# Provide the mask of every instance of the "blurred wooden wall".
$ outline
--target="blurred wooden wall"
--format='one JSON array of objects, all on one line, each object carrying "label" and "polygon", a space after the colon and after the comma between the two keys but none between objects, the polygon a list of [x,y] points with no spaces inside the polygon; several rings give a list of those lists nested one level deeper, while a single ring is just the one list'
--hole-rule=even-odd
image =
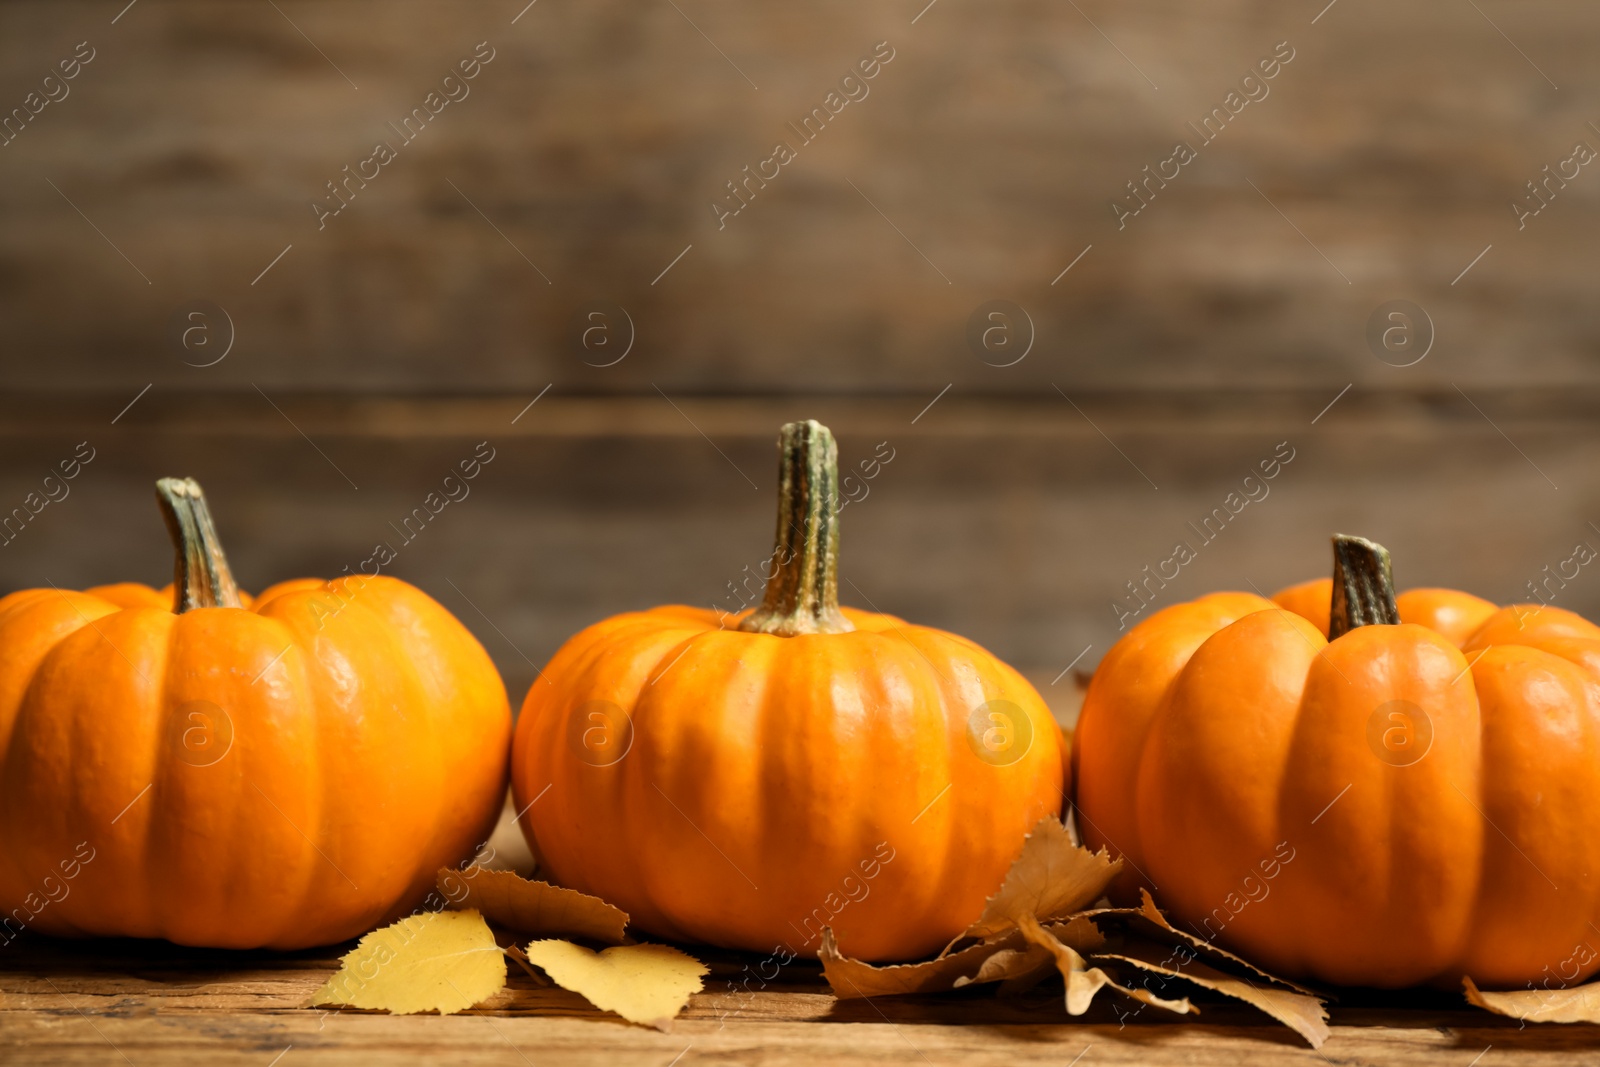
[{"label": "blurred wooden wall", "polygon": [[[97,458],[0,551],[0,587],[165,578],[169,563],[149,487],[162,474],[193,474],[205,483],[245,584],[353,565],[484,439],[497,459],[394,563],[471,625],[502,665],[515,699],[567,633],[608,612],[669,600],[713,605],[771,550],[772,436],[785,418],[828,420],[852,463],[887,441],[896,456],[845,514],[846,598],[971,635],[1027,670],[1066,708],[1066,665],[1091,666],[1118,635],[1115,601],[1285,440],[1297,457],[1165,590],[1161,604],[1220,586],[1271,589],[1325,570],[1330,532],[1362,532],[1390,545],[1401,584],[1450,583],[1511,600],[1585,540],[1600,548],[1596,260],[1600,166],[1572,162],[1577,141],[1600,150],[1599,21],[1580,3],[1172,2],[728,4],[704,0],[454,3],[264,0],[38,2],[0,1],[0,109],[23,108],[0,155],[0,511],[16,506],[83,440]],[[809,144],[791,130],[873,50],[893,55]],[[782,140],[796,157],[720,227],[714,204]],[[1196,156],[1120,226],[1111,205],[1182,141]],[[313,205],[382,141],[396,153],[321,229]],[[1421,306],[1411,349],[1373,351],[1368,319],[1395,299]],[[973,346],[968,323],[991,300],[1025,310],[1011,315],[1010,348]],[[1600,578],[1584,567],[1555,603],[1600,614]],[[393,126],[446,90],[458,94],[407,144]],[[475,53],[493,56],[463,88],[442,79]],[[43,80],[83,48],[94,54],[69,82]],[[1190,129],[1217,107],[1230,118],[1213,142]],[[1273,53],[1294,55],[1262,83],[1240,81]]]}]

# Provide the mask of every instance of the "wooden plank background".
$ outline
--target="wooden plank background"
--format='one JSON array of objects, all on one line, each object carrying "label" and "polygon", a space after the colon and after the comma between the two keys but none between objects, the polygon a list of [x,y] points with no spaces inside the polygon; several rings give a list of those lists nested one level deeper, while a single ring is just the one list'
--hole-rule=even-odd
[{"label": "wooden plank background", "polygon": [[[0,553],[0,587],[164,578],[169,565],[149,486],[161,474],[195,474],[208,488],[239,575],[248,586],[357,564],[482,439],[498,458],[394,565],[464,618],[498,659],[515,700],[565,636],[606,613],[663,601],[717,604],[769,552],[774,430],[788,417],[829,421],[852,462],[887,440],[896,457],[845,514],[845,597],[973,636],[1029,673],[1068,718],[1076,700],[1066,666],[1090,667],[1118,635],[1115,602],[1284,440],[1297,458],[1162,594],[1163,603],[1218,587],[1271,589],[1325,571],[1332,531],[1364,532],[1392,548],[1401,584],[1451,583],[1506,601],[1600,535],[1595,466],[1600,328],[1591,286],[1600,177],[1585,165],[1521,230],[1510,203],[1582,141],[1599,147],[1593,9],[1575,2],[1435,4],[1044,1],[765,4],[374,0],[5,0],[0,3],[0,115],[24,101],[85,40],[95,56],[0,152],[0,513],[18,505],[83,440],[97,458]],[[1378,305],[1403,297],[1425,308],[1436,337],[1420,363],[1376,359],[1364,335]],[[1035,339],[1022,361],[968,345],[972,312],[998,298],[1026,309]],[[894,56],[809,145],[787,131],[883,41]],[[1190,130],[1284,40],[1295,55],[1211,144]],[[494,57],[411,144],[392,128],[483,41]],[[1184,138],[1199,154],[1121,230],[1109,205]],[[797,157],[720,230],[711,203],[784,138]],[[398,155],[321,230],[311,203],[383,139]],[[584,313],[605,306],[614,346],[632,325],[632,348],[583,348]],[[1600,614],[1600,580],[1584,568],[1554,602]],[[218,306],[184,348],[181,316],[200,298]]]},{"label": "wooden plank background", "polygon": [[[0,0],[0,192],[0,522],[83,445],[94,455],[55,501],[0,536],[0,588],[167,579],[171,558],[150,492],[157,476],[188,473],[203,481],[244,585],[353,568],[483,440],[495,455],[462,499],[401,548],[391,571],[429,590],[478,634],[503,670],[514,704],[565,636],[605,614],[671,600],[722,607],[771,549],[774,432],[784,420],[815,416],[833,426],[851,466],[887,446],[894,456],[843,515],[845,599],[971,635],[1027,672],[1068,722],[1080,696],[1068,667],[1090,668],[1116,638],[1125,592],[1282,446],[1295,457],[1159,595],[1159,605],[1223,586],[1264,590],[1326,572],[1331,532],[1361,532],[1391,547],[1400,584],[1454,584],[1505,602],[1565,566],[1554,603],[1600,618],[1600,576],[1567,563],[1579,541],[1600,548],[1600,312],[1592,295],[1600,179],[1573,146],[1600,147],[1600,21],[1584,3],[1178,0],[887,0],[883,3],[569,0]],[[0,1055],[44,1063],[262,1061],[314,1051],[330,1061],[667,1063],[684,1052],[734,1062],[1319,1062],[1317,1055],[1243,1009],[1209,1007],[1200,1024],[1063,1022],[1057,993],[836,1005],[807,966],[729,1020],[715,982],[739,964],[727,957],[671,1035],[624,1026],[521,976],[483,1013],[445,1020],[315,1015],[298,1009],[334,964],[332,951],[288,956],[20,944],[0,960]],[[1440,997],[1385,1008],[1356,996],[1334,1010],[1334,1062],[1599,1062],[1589,1028],[1518,1028]],[[1381,305],[1404,298],[1424,308],[1420,360],[1370,345],[1369,323]],[[808,144],[790,130],[875,49],[892,56]],[[1208,144],[1191,130],[1273,52],[1293,55]],[[313,204],[382,140],[396,155],[321,229]],[[493,57],[409,143],[394,128],[473,53]],[[1197,154],[1123,226],[1111,206],[1183,139]],[[711,205],[783,140],[796,154],[725,226]],[[970,342],[974,313],[996,299],[1024,309],[999,350]],[[1556,171],[1537,215],[1516,217],[1547,166]],[[44,79],[76,54],[93,57],[68,81]]]},{"label": "wooden plank background", "polygon": [[[1096,661],[1118,634],[1115,602],[1130,604],[1125,585],[1168,557],[1178,539],[1198,545],[1198,556],[1161,594],[1158,605],[1220,587],[1273,589],[1324,571],[1331,531],[1362,531],[1391,547],[1402,585],[1452,583],[1507,601],[1569,557],[1577,540],[1599,545],[1594,410],[1585,397],[1501,399],[1493,412],[1511,443],[1470,408],[1441,394],[1401,398],[1352,393],[1311,426],[1327,395],[1078,397],[1093,426],[1059,397],[1032,400],[947,397],[913,426],[922,397],[904,400],[803,397],[765,401],[692,398],[573,398],[550,393],[512,425],[525,397],[454,400],[279,398],[282,415],[253,397],[149,397],[113,427],[108,420],[128,398],[102,396],[96,420],[71,421],[65,412],[8,410],[5,453],[14,471],[0,486],[17,501],[82,439],[99,450],[60,503],[50,504],[0,552],[9,585],[81,585],[128,577],[161,583],[172,567],[150,485],[159,474],[191,473],[207,485],[238,575],[249,589],[294,573],[336,574],[359,565],[380,539],[400,549],[391,572],[423,585],[476,631],[502,667],[515,701],[565,636],[604,614],[665,601],[737,607],[734,591],[770,552],[774,460],[769,428],[788,418],[815,414],[836,427],[845,458],[859,462],[887,440],[896,457],[843,514],[843,596],[974,637],[1026,670],[1066,717],[1076,705],[1070,676],[1050,684],[1088,646],[1080,670]],[[483,439],[496,451],[462,502],[450,505],[409,545],[393,528]],[[1284,440],[1295,459],[1208,545],[1192,531]],[[1587,566],[1553,600],[1594,615],[1600,582]]]}]

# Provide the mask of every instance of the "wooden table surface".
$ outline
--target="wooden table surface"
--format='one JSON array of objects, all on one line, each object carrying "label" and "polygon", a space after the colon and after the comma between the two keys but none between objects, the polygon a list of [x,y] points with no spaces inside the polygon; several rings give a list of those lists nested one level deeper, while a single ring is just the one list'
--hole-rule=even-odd
[{"label": "wooden table surface", "polygon": [[[446,1018],[310,1008],[309,1002],[354,943],[292,953],[208,951],[142,941],[56,941],[28,932],[0,952],[0,1064],[254,1065],[440,1063],[526,1067],[556,1064],[694,1067],[699,1064],[752,1065],[889,1063],[986,1065],[1211,1064],[1445,1064],[1480,1067],[1535,1063],[1600,1065],[1600,1026],[1525,1025],[1470,1007],[1458,996],[1440,992],[1393,994],[1348,990],[1330,1007],[1332,1035],[1321,1050],[1310,1050],[1298,1036],[1248,1007],[1194,990],[1200,1016],[1181,1019],[1103,994],[1089,1014],[1074,1020],[1065,1014],[1060,980],[1050,979],[1024,995],[999,996],[992,985],[946,995],[837,1001],[815,961],[795,960],[760,992],[734,991],[763,960],[759,955],[685,945],[711,971],[668,1034],[628,1023],[566,990],[544,984],[508,959],[508,987],[481,1008]],[[536,864],[507,808],[490,841],[497,866],[529,874]]]},{"label": "wooden table surface", "polygon": [[1057,981],[1009,999],[986,989],[948,996],[841,1002],[832,998],[816,964],[797,963],[785,969],[769,991],[735,997],[727,985],[753,957],[696,950],[712,967],[704,993],[696,994],[669,1034],[626,1023],[562,989],[545,987],[512,964],[508,988],[481,1009],[451,1017],[332,1013],[305,1006],[335,968],[343,946],[292,954],[220,952],[130,941],[69,943],[30,937],[0,952],[0,1063],[33,1064],[364,1064],[443,1062],[459,1064],[638,1064],[642,1065],[867,1063],[984,1064],[1202,1064],[1277,1063],[1506,1065],[1528,1063],[1600,1063],[1600,1028],[1588,1026],[1517,1026],[1442,994],[1413,994],[1400,998],[1354,993],[1332,1007],[1332,1036],[1320,1053],[1250,1009],[1204,1000],[1199,1022],[1160,1018],[1149,1009],[1122,1025],[1108,1001],[1077,1021],[1066,1017]]}]

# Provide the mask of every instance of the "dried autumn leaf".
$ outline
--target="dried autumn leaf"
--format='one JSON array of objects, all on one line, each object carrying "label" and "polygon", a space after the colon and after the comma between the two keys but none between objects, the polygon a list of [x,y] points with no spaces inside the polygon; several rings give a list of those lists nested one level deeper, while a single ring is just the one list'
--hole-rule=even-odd
[{"label": "dried autumn leaf", "polygon": [[438,890],[457,907],[475,908],[489,920],[523,933],[581,938],[614,945],[624,942],[628,914],[599,898],[541,881],[525,879],[512,872],[473,866],[461,872],[448,868],[441,869],[436,878]]},{"label": "dried autumn leaf", "polygon": [[1078,914],[1066,921],[1045,925],[1044,929],[1062,943],[1080,952],[1097,950],[1106,944],[1106,938],[1099,928],[1090,918],[1083,914]]},{"label": "dried autumn leaf", "polygon": [[1476,1006],[1495,1013],[1526,1021],[1557,1023],[1600,1023],[1600,981],[1579,986],[1556,989],[1527,989],[1504,992],[1481,991],[1468,976],[1462,980],[1467,1001]]},{"label": "dried autumn leaf", "polygon": [[[1002,953],[1015,951],[1025,946],[1016,930],[933,959],[914,963],[878,966],[840,955],[832,929],[825,926],[818,955],[823,964],[824,976],[838,999],[939,992],[953,989],[965,978],[978,972],[990,958]],[[1001,974],[990,981],[1009,976]]]},{"label": "dried autumn leaf", "polygon": [[1100,898],[1120,871],[1122,859],[1112,860],[1104,849],[1095,854],[1073,844],[1066,826],[1058,819],[1050,816],[1040,821],[1026,839],[1020,855],[1009,870],[998,892],[989,898],[982,916],[965,931],[964,937],[988,937],[1020,925],[1024,917],[1042,920],[1065,917],[1083,910]]},{"label": "dried autumn leaf", "polygon": [[1025,916],[1020,926],[1023,935],[1028,941],[1051,953],[1066,985],[1065,1003],[1068,1014],[1076,1016],[1084,1014],[1101,988],[1109,987],[1128,996],[1178,1014],[1199,1013],[1186,997],[1173,1000],[1158,997],[1147,990],[1120,984],[1101,968],[1091,967],[1079,952],[1061,940],[1055,932],[1067,927],[1045,928],[1030,916]]},{"label": "dried autumn leaf", "polygon": [[[1133,913],[1158,927],[1162,932],[1179,940],[1216,960],[1220,960],[1245,969],[1265,980],[1318,1000],[1323,999],[1317,992],[1264,971],[1240,957],[1217,946],[1212,942],[1184,931],[1172,925],[1159,910],[1147,890],[1141,888],[1142,906]],[[1115,909],[1119,912],[1126,913],[1125,909]]]},{"label": "dried autumn leaf", "polygon": [[[1052,952],[1022,937],[1022,944],[1015,948],[1004,948],[985,961],[971,978],[957,978],[954,988],[994,981],[1014,982],[1013,989],[1022,984],[1019,980],[1046,973],[1056,965]],[[1081,953],[1104,946],[1106,939],[1093,922],[1080,916],[1075,916],[1066,923],[1050,925],[1044,928],[1059,942]]]},{"label": "dried autumn leaf", "polygon": [[[914,993],[935,993],[986,982],[1003,982],[1002,989],[1024,988],[1054,968],[1064,979],[1066,1009],[1072,1016],[1086,1013],[1099,991],[1108,987],[1127,997],[1178,1014],[1199,1013],[1188,997],[1162,997],[1134,978],[1141,972],[1179,980],[1247,1002],[1300,1034],[1315,1048],[1329,1036],[1322,999],[1310,991],[1260,970],[1239,957],[1171,925],[1146,892],[1139,908],[1089,908],[1104,895],[1122,866],[1103,851],[1094,854],[1073,843],[1069,827],[1051,818],[1036,825],[997,893],[988,900],[983,916],[934,960],[889,966],[875,966],[841,956],[830,931],[825,930],[821,952],[825,976],[839,999]],[[1098,922],[1115,923],[1141,936],[1111,952]],[[1242,978],[1202,962],[1202,958],[1249,972]],[[982,939],[951,951],[974,936]]]},{"label": "dried autumn leaf", "polygon": [[[1027,942],[1015,927],[988,939],[926,961],[892,965],[875,965],[841,955],[831,929],[825,927],[819,957],[823,964],[824,975],[838,1000],[870,997],[944,992],[974,984],[1007,981],[1032,975],[1041,968],[1052,965],[1052,958],[1047,952]],[[1074,917],[1070,922],[1051,927],[1059,936],[1079,949],[1088,950],[1102,946],[1106,940],[1092,922]]]},{"label": "dried autumn leaf", "polygon": [[1129,941],[1115,952],[1094,954],[1095,960],[1116,960],[1149,972],[1179,979],[1248,1003],[1297,1032],[1314,1048],[1319,1048],[1328,1039],[1327,1013],[1321,1000],[1313,996],[1256,984],[1244,978],[1226,974],[1198,960],[1192,952],[1146,941]]},{"label": "dried autumn leaf", "polygon": [[340,971],[313,996],[313,1006],[347,1006],[406,1014],[435,1011],[442,1015],[453,1014],[489,999],[506,985],[505,958],[486,922],[476,910],[421,913],[365,935],[354,950],[342,958]]},{"label": "dried autumn leaf", "polygon": [[529,961],[543,970],[558,985],[583,996],[599,1009],[612,1011],[630,1021],[665,1029],[685,1005],[690,995],[702,988],[707,966],[674,948],[661,945],[641,944],[612,947],[598,953],[563,940],[540,940],[530,944],[524,952]]},{"label": "dried autumn leaf", "polygon": [[[1031,831],[999,890],[988,900],[983,916],[935,959],[907,964],[876,966],[842,956],[830,934],[826,933],[819,954],[827,980],[839,999],[941,992],[974,984],[999,981],[1022,985],[1056,962],[1056,949],[1086,951],[1102,947],[1105,938],[1090,919],[1073,916],[1068,922],[1052,926],[1048,946],[1024,938],[1019,927],[1028,922],[1038,929],[1040,919],[1067,917],[1101,897],[1120,869],[1121,860],[1112,861],[1104,851],[1093,854],[1073,843],[1068,828],[1056,818],[1045,818]],[[973,936],[983,940],[952,951],[956,944]]]},{"label": "dried autumn leaf", "polygon": [[952,984],[952,988],[962,988],[969,985],[1026,978],[1041,973],[1047,973],[1053,965],[1052,957],[1047,951],[1022,939],[1019,934],[1017,947],[1002,948],[983,961],[974,975],[957,977]]}]

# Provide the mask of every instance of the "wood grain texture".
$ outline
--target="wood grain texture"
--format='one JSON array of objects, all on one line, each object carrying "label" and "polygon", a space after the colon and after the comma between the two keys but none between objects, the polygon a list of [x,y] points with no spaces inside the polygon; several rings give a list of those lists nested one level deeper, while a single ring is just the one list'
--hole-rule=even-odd
[{"label": "wood grain texture", "polygon": [[[0,5],[0,107],[15,107],[80,40],[97,58],[0,153],[0,313],[7,326],[6,380],[17,384],[188,385],[529,390],[552,380],[594,390],[936,389],[945,383],[1029,393],[1056,379],[1080,386],[1435,385],[1593,382],[1600,327],[1587,282],[1600,226],[1600,175],[1586,167],[1520,229],[1509,204],[1583,140],[1600,145],[1591,124],[1600,26],[1579,0],[1523,5],[1268,4],[1226,0],[1199,9],[1171,0],[857,5],[831,0],[790,7],[704,0],[683,4],[333,0],[145,0],[118,18],[101,0],[10,0]],[[322,230],[310,205],[440,84],[444,74],[486,40],[496,58]],[[1428,360],[1402,371],[1373,360],[1362,337],[1370,312],[1401,296],[1426,307],[1440,338]],[[994,297],[1029,309],[1039,342],[1018,366],[986,367],[964,341],[968,315]],[[217,367],[186,367],[170,344],[170,316],[190,297],[212,298],[233,316],[238,345]],[[584,366],[574,317],[596,299],[620,303],[638,326],[633,354],[610,369]],[[788,132],[881,40],[896,56],[809,145]],[[1209,145],[1191,132],[1282,41],[1295,56]],[[1184,139],[1199,155],[1120,230],[1109,204]],[[722,229],[710,205],[784,138],[798,155]]]},{"label": "wood grain texture", "polygon": [[[49,505],[0,550],[0,588],[168,580],[172,559],[152,496],[157,476],[193,475],[205,488],[237,578],[249,590],[286,577],[356,569],[380,540],[399,550],[391,573],[418,584],[458,615],[481,639],[505,674],[514,704],[565,637],[606,614],[669,602],[733,607],[760,594],[754,573],[771,550],[776,427],[809,416],[833,427],[844,465],[857,466],[887,440],[896,455],[842,515],[841,597],[971,637],[1028,673],[1064,718],[1077,708],[1068,665],[1090,668],[1119,635],[1119,611],[1138,606],[1127,590],[1187,539],[1199,557],[1153,595],[1155,608],[1217,588],[1272,590],[1330,571],[1333,532],[1361,533],[1391,549],[1397,586],[1454,585],[1500,602],[1523,600],[1584,541],[1600,547],[1600,479],[1594,466],[1600,394],[1577,390],[1466,397],[1449,389],[1409,394],[1353,390],[1324,412],[1337,391],[1050,395],[1026,400],[951,392],[918,418],[933,397],[597,398],[552,391],[519,418],[531,397],[364,397],[149,394],[111,426],[135,391],[75,398],[10,395],[0,400],[0,513],[8,512],[84,439],[100,450],[61,502]],[[448,506],[407,544],[397,527],[483,439],[497,451],[462,502]],[[1287,440],[1296,457],[1209,543],[1194,528]],[[1558,605],[1600,618],[1600,572],[1588,566],[1546,596]]]},{"label": "wood grain texture", "polygon": [[[814,963],[791,964],[766,991],[735,995],[729,988],[757,958],[697,950],[713,965],[704,993],[696,994],[669,1034],[629,1025],[563,990],[542,987],[513,967],[509,987],[480,1010],[449,1018],[321,1011],[304,1006],[337,964],[334,951],[289,956],[213,953],[134,943],[58,944],[36,941],[0,954],[0,1044],[17,1063],[64,1064],[122,1062],[119,1052],[138,1065],[268,1061],[288,1048],[294,1062],[385,1064],[430,1060],[478,1064],[662,1064],[716,1061],[756,1064],[865,1063],[1062,1064],[1090,1048],[1083,1062],[1144,1064],[1325,1063],[1286,1031],[1244,1007],[1203,999],[1200,1019],[1181,1023],[1144,1012],[1122,1024],[1108,1004],[1078,1020],[1068,1021],[1057,988],[1004,999],[989,992],[835,1002]],[[1600,1036],[1592,1026],[1522,1027],[1438,994],[1389,997],[1359,994],[1333,1009],[1333,1034],[1323,1051],[1328,1063],[1467,1063],[1490,1047],[1495,1063],[1600,1063]]]}]

